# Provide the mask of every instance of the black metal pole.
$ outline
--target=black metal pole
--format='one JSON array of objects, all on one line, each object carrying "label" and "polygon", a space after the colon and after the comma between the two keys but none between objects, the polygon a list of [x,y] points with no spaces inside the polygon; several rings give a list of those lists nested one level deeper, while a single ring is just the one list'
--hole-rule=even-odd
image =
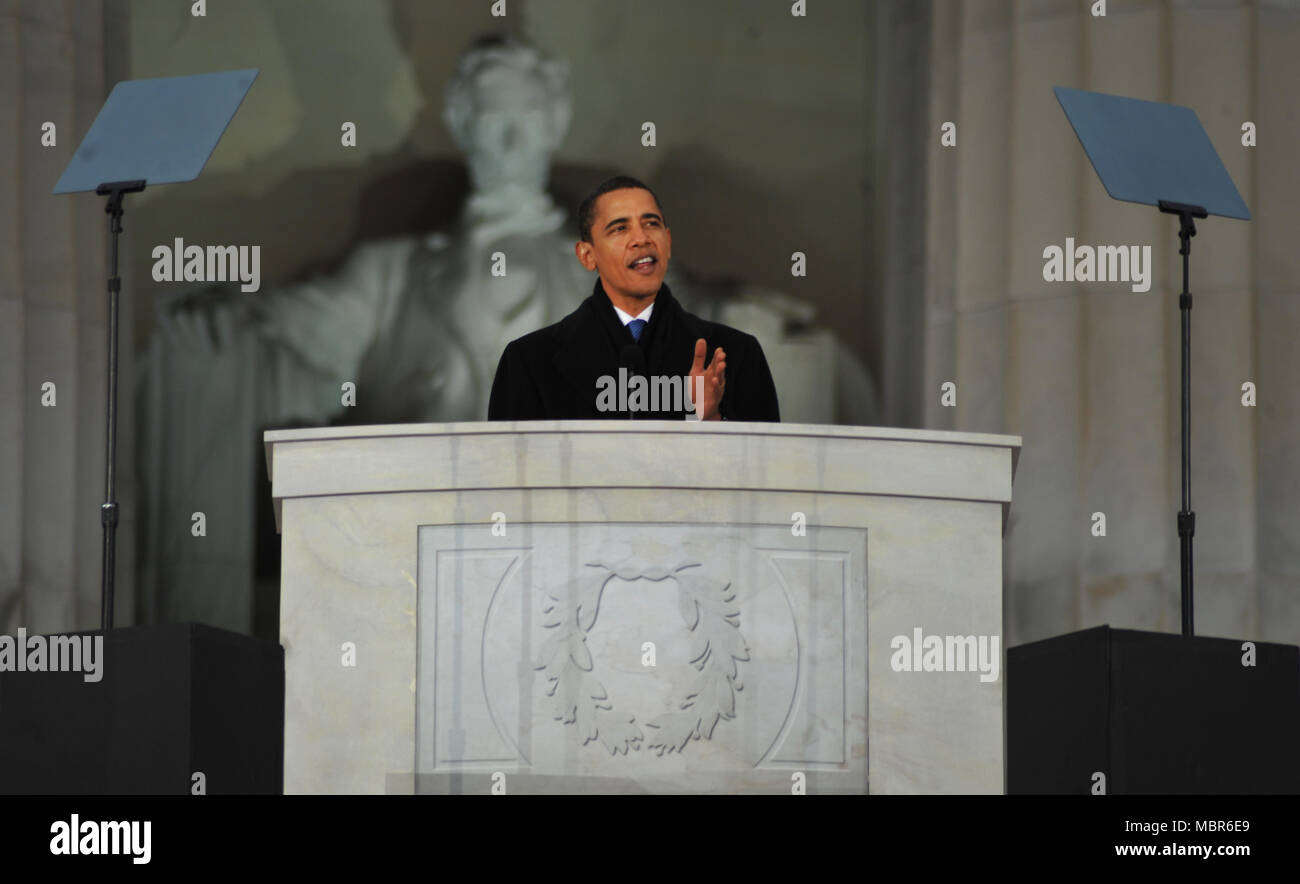
[{"label": "black metal pole", "polygon": [[1181,468],[1182,506],[1177,522],[1180,541],[1182,635],[1193,636],[1193,561],[1192,548],[1195,524],[1195,515],[1191,508],[1190,491],[1190,330],[1191,296],[1188,290],[1188,268],[1191,237],[1181,231],[1182,247],[1180,251],[1183,261],[1183,288],[1179,298],[1181,326]]},{"label": "black metal pole", "polygon": [[1189,288],[1190,239],[1197,234],[1193,218],[1205,218],[1209,215],[1203,207],[1165,201],[1159,201],[1160,212],[1179,215],[1180,254],[1182,258],[1183,282],[1179,303],[1181,326],[1181,467],[1182,507],[1177,516],[1177,527],[1180,543],[1181,617],[1182,635],[1190,636],[1194,635],[1193,576],[1193,539],[1195,527],[1195,514],[1191,508],[1190,483],[1190,317],[1192,306],[1192,298]]},{"label": "black metal pole", "polygon": [[123,199],[126,193],[141,192],[145,186],[144,180],[100,184],[96,194],[109,196],[105,211],[110,215],[111,267],[107,285],[108,297],[108,345],[105,485],[105,501],[101,506],[102,541],[101,630],[113,629],[113,612],[115,569],[115,544],[118,519],[118,504],[115,498],[115,478],[118,366],[119,310],[120,278],[118,274],[118,251],[119,235],[122,231]]}]

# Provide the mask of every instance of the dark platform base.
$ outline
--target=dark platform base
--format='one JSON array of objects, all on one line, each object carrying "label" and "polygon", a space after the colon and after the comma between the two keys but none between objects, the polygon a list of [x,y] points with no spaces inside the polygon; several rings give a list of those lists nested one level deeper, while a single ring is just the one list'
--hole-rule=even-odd
[{"label": "dark platform base", "polygon": [[1091,794],[1096,772],[1104,773],[1106,794],[1229,794],[1300,793],[1300,647],[1255,642],[1255,666],[1243,666],[1243,641],[1119,630],[1104,626],[1008,649],[1007,659],[1007,790],[1013,794]]},{"label": "dark platform base", "polygon": [[117,629],[104,636],[102,681],[87,683],[80,672],[0,672],[0,794],[192,794],[196,773],[202,773],[207,794],[281,794],[283,786],[284,656],[280,645],[194,623]]}]

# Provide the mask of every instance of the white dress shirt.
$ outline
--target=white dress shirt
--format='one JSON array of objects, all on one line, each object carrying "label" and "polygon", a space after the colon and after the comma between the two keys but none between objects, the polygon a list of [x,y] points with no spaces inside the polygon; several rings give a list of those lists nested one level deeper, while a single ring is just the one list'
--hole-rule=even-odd
[{"label": "white dress shirt", "polygon": [[621,322],[626,326],[634,319],[640,319],[644,320],[648,323],[654,304],[651,303],[638,315],[634,317],[630,314],[615,305],[612,305],[616,311]]}]

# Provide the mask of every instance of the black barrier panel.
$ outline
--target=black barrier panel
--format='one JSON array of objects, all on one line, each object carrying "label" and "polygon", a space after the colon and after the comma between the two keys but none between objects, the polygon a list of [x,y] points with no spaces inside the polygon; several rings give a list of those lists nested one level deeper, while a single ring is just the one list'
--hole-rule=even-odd
[{"label": "black barrier panel", "polygon": [[1007,788],[1011,794],[1098,794],[1099,785],[1106,794],[1300,794],[1300,647],[1269,643],[1113,629],[1103,626],[1009,649],[1007,655]]},{"label": "black barrier panel", "polygon": [[[190,794],[199,782],[206,794],[281,794],[283,785],[284,651],[278,644],[192,623],[70,634],[102,643],[99,680],[83,658],[81,671],[0,671],[0,794],[57,795],[99,795]],[[46,643],[46,666],[50,665],[51,636],[26,637]]]}]

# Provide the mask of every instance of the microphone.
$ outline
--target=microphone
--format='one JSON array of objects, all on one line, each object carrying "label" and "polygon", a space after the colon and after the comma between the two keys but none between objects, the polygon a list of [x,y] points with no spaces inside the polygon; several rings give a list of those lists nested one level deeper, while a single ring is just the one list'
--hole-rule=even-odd
[{"label": "microphone", "polygon": [[[627,344],[622,347],[620,358],[620,368],[626,368],[629,379],[636,375],[644,375],[646,366],[644,351],[636,344]],[[635,420],[635,411],[629,408],[629,420]]]}]

